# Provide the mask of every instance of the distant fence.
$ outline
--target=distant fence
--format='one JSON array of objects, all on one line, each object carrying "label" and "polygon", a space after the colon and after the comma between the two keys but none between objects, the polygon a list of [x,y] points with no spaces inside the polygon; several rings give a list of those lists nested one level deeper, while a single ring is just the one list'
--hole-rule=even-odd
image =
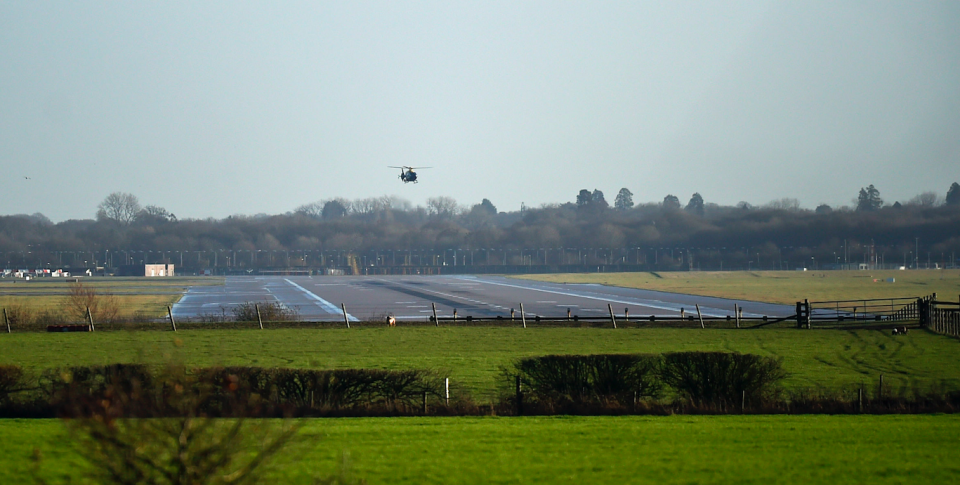
[{"label": "distant fence", "polygon": [[926,301],[923,308],[924,312],[921,324],[933,332],[957,337],[960,336],[960,301],[954,302],[949,302],[936,300],[936,294],[934,298]]},{"label": "distant fence", "polygon": [[799,328],[861,328],[869,326],[912,326],[925,328],[936,333],[960,337],[960,298],[954,302],[939,300],[936,293],[923,297],[913,297],[810,302],[806,300],[796,303],[796,323]]},{"label": "distant fence", "polygon": [[568,311],[566,315],[542,315],[525,313],[521,303],[518,311],[492,316],[488,315],[478,316],[459,314],[455,308],[452,314],[440,315],[434,307],[433,315],[399,322],[387,313],[357,320],[341,305],[344,319],[318,321],[302,318],[297,308],[288,308],[276,302],[248,302],[231,309],[221,307],[219,313],[176,319],[168,306],[163,318],[153,311],[113,311],[109,317],[102,317],[103,312],[87,307],[81,318],[61,312],[32,312],[16,305],[2,309],[0,332],[29,331],[69,332],[78,331],[150,329],[205,328],[245,328],[252,325],[261,328],[325,328],[338,326],[400,324],[406,326],[523,326],[532,325],[562,327],[628,327],[755,328],[770,326],[790,326],[829,329],[884,328],[905,329],[909,327],[921,327],[940,334],[960,337],[960,300],[953,302],[938,300],[936,293],[925,297],[901,297],[895,298],[797,302],[795,315],[744,315],[739,305],[734,305],[726,315],[703,315],[695,304],[696,312],[680,310],[680,315],[631,314],[627,308],[618,313],[608,304],[608,315],[579,316]]},{"label": "distant fence", "polygon": [[848,327],[853,326],[862,326],[866,324],[891,323],[918,324],[920,317],[920,303],[924,298],[910,297],[897,297],[899,298],[846,300],[830,301],[809,301],[797,302],[796,321],[798,327],[807,328],[830,326]]}]

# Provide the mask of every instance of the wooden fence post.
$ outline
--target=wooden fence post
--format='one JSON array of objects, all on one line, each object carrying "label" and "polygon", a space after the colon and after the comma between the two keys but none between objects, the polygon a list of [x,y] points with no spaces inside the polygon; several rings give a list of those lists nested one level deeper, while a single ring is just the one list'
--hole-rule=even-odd
[{"label": "wooden fence post", "polygon": [[439,327],[439,322],[437,316],[436,307],[435,303],[431,302],[432,309],[434,322],[436,327]]},{"label": "wooden fence post", "polygon": [[87,317],[91,332],[95,331],[93,317],[92,319],[92,314],[88,306],[86,309]]},{"label": "wooden fence post", "polygon": [[625,321],[628,322],[629,322],[629,308],[625,307],[624,312],[625,310]]},{"label": "wooden fence post", "polygon": [[740,322],[740,318],[738,304],[735,303],[734,308],[736,322],[736,326],[737,328],[741,328]]},{"label": "wooden fence post", "polygon": [[616,321],[614,313],[612,309],[612,305],[608,303],[608,309],[610,316],[611,321],[614,329],[618,328],[617,327]]},{"label": "wooden fence post", "polygon": [[255,308],[257,315],[259,326],[260,329],[263,330],[263,326],[262,319],[258,304],[255,304]]},{"label": "wooden fence post", "polygon": [[445,378],[444,381],[445,390],[444,394],[445,398],[445,405],[449,406],[450,393],[449,382],[449,378]]},{"label": "wooden fence post", "polygon": [[347,311],[346,313],[345,305],[342,302],[341,304],[341,308],[343,313],[344,320],[347,328],[349,329],[350,327]]},{"label": "wooden fence post", "polygon": [[698,304],[695,304],[699,321],[700,324],[702,329],[705,328],[704,323],[702,317],[701,311]]},{"label": "wooden fence post", "polygon": [[526,328],[525,315],[523,304],[524,303],[520,303],[520,311],[522,324],[523,328]]},{"label": "wooden fence post", "polygon": [[172,310],[170,306],[168,306],[168,314],[172,328],[172,329],[175,333],[177,330],[174,318],[172,314]]},{"label": "wooden fence post", "polygon": [[453,323],[456,324],[457,322],[458,313],[456,308],[454,308],[453,311]]},{"label": "wooden fence post", "polygon": [[863,412],[863,388],[862,383],[858,390],[858,412],[862,414]]},{"label": "wooden fence post", "polygon": [[7,333],[11,333],[11,329],[7,314],[7,311],[5,307],[3,310],[4,322],[6,326],[7,332]]},{"label": "wooden fence post", "polygon": [[883,393],[883,376],[881,373],[879,379],[878,395],[878,399],[882,401]]}]

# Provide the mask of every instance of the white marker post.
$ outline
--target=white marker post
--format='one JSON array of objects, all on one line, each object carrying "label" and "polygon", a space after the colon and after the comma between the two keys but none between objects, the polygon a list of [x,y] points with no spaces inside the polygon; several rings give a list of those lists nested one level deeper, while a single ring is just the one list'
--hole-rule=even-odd
[{"label": "white marker post", "polygon": [[345,305],[342,302],[341,304],[341,308],[343,313],[345,323],[347,328],[349,329],[350,327],[347,311],[346,313]]},{"label": "white marker post", "polygon": [[695,304],[698,316],[699,321],[702,329],[705,328],[704,325],[701,312],[698,304]]},{"label": "white marker post", "polygon": [[612,305],[608,303],[608,309],[611,321],[614,329],[616,329],[617,328],[616,321],[614,313],[612,309]]},{"label": "white marker post", "polygon": [[520,303],[520,311],[522,323],[523,328],[526,328],[525,315],[523,304],[524,303]]}]

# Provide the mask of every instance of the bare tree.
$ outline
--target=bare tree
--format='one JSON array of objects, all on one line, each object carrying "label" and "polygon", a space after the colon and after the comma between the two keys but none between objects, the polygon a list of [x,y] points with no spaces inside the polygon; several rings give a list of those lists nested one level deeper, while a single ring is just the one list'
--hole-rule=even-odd
[{"label": "bare tree", "polygon": [[941,204],[940,196],[936,193],[931,191],[927,191],[917,195],[906,202],[906,205],[925,207],[934,207]]},{"label": "bare tree", "polygon": [[131,194],[119,192],[114,192],[107,196],[98,206],[98,210],[96,216],[98,220],[113,220],[123,225],[127,225],[134,221],[141,211],[141,207],[137,197]]},{"label": "bare tree", "polygon": [[70,317],[80,321],[86,320],[88,309],[93,319],[97,322],[111,322],[116,320],[119,312],[119,304],[115,296],[96,293],[95,288],[84,286],[82,282],[78,281],[71,285],[63,305]]},{"label": "bare tree", "polygon": [[296,208],[294,212],[300,214],[310,217],[317,218],[317,219],[321,218],[323,206],[324,204],[321,202],[315,202],[311,203],[305,204]]},{"label": "bare tree", "polygon": [[800,210],[800,203],[798,199],[794,198],[786,198],[777,199],[769,202],[763,207],[770,209],[779,210],[796,211]]},{"label": "bare tree", "polygon": [[427,199],[427,207],[430,215],[442,218],[454,216],[459,213],[459,208],[455,199],[444,196],[440,196]]},{"label": "bare tree", "polygon": [[[139,379],[107,378],[103,395],[88,397],[80,393],[70,396],[76,418],[65,421],[75,439],[72,443],[79,455],[89,463],[88,474],[98,483],[119,484],[174,484],[181,485],[261,483],[264,469],[294,438],[297,428],[285,422],[278,425],[269,420],[251,421],[244,418],[252,409],[251,403],[238,398],[233,392],[240,380],[232,374],[221,387],[204,382],[182,368],[169,366],[161,374],[143,382]],[[208,403],[222,399],[225,413],[239,417],[227,420],[210,417],[207,413]]]}]

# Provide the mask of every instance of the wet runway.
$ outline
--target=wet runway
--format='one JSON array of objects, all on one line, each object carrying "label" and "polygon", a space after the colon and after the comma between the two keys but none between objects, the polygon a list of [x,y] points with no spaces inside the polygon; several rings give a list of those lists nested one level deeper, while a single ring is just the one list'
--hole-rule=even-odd
[{"label": "wet runway", "polygon": [[450,317],[456,308],[459,317],[509,317],[511,308],[518,311],[522,302],[527,316],[566,317],[568,307],[572,314],[584,317],[608,316],[608,303],[619,316],[628,308],[631,317],[678,317],[682,308],[688,315],[695,314],[694,304],[699,304],[703,316],[716,317],[732,316],[735,302],[743,307],[743,317],[784,316],[796,313],[792,306],[743,301],[589,284],[556,284],[492,276],[451,275],[451,276],[247,276],[226,277],[224,286],[192,286],[172,309],[175,317],[188,318],[225,313],[230,317],[232,307],[247,302],[277,302],[298,312],[303,320],[316,321],[342,320],[341,304],[345,306],[351,321],[380,320],[391,314],[399,320],[428,320],[435,303],[439,317]]}]

